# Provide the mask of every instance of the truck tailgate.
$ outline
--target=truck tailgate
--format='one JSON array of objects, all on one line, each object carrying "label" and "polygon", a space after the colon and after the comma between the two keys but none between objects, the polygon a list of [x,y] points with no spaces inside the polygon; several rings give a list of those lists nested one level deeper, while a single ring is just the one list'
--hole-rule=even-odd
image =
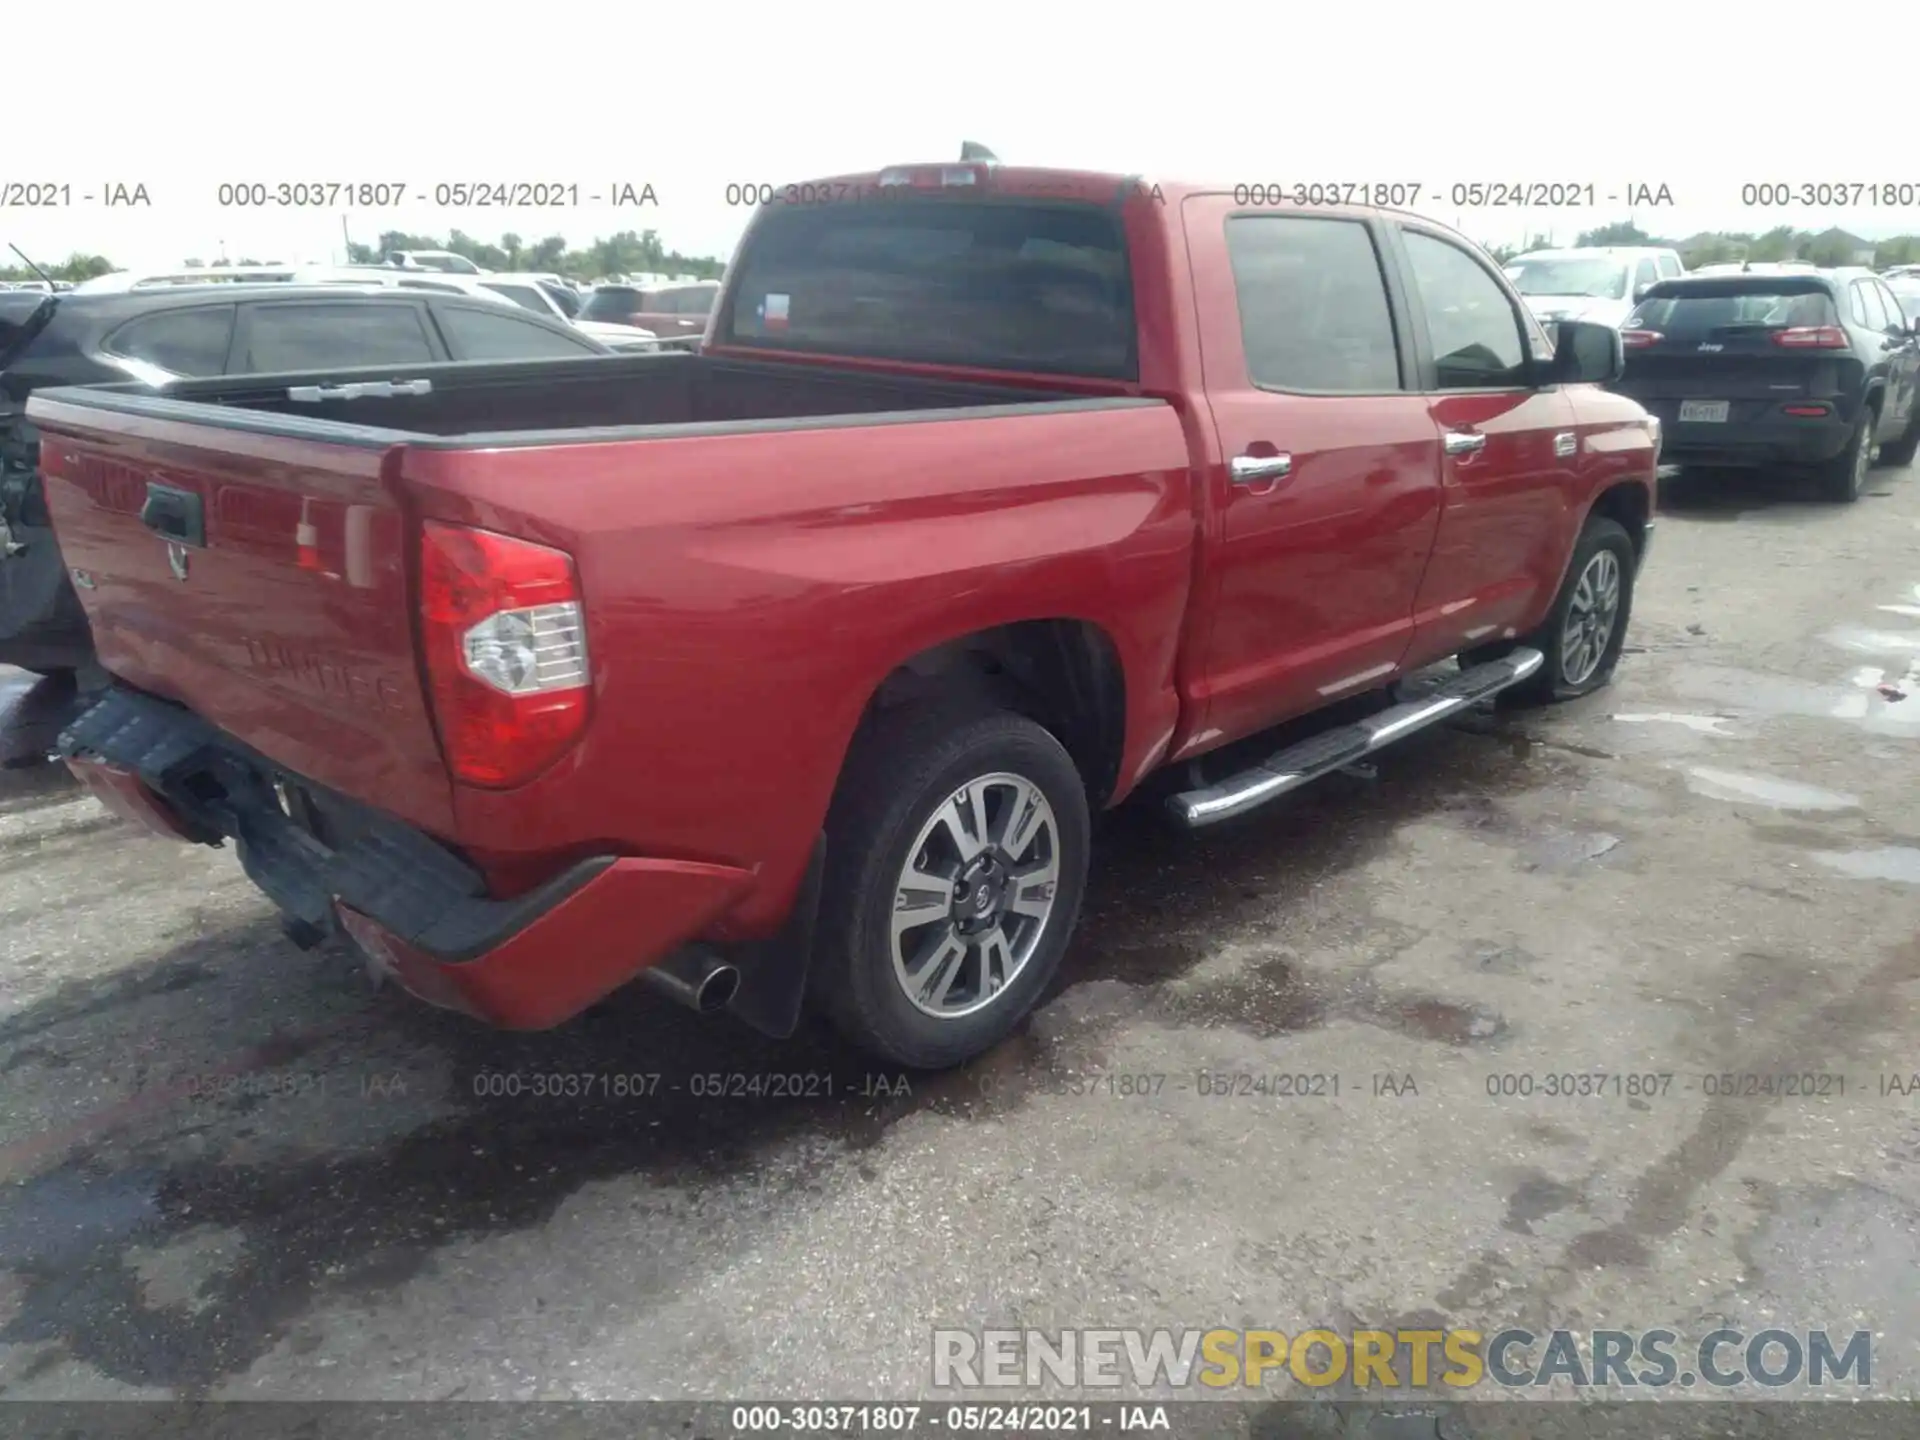
[{"label": "truck tailgate", "polygon": [[234,425],[189,422],[71,404],[43,395],[30,402],[39,429],[47,505],[104,665],[122,681],[185,706],[294,774],[369,801],[423,828],[447,835],[453,826],[449,782],[417,661],[408,564],[410,525],[396,498],[400,435],[366,430],[358,442],[257,433],[237,411]]}]

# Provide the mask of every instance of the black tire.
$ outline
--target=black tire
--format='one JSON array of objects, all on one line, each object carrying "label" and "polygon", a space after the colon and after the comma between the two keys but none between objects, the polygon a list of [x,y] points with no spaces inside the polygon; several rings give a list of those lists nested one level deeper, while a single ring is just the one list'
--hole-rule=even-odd
[{"label": "black tire", "polygon": [[1834,503],[1853,503],[1860,497],[1872,454],[1872,434],[1877,422],[1877,412],[1870,406],[1864,408],[1846,445],[1840,453],[1817,471],[1817,484],[1822,498]]},{"label": "black tire", "polygon": [[[1590,515],[1578,539],[1561,588],[1547,618],[1534,633],[1517,641],[1463,652],[1460,662],[1466,667],[1500,658],[1521,646],[1540,650],[1546,661],[1533,676],[1503,693],[1521,702],[1544,703],[1569,700],[1597,691],[1610,682],[1623,648],[1631,614],[1637,555],[1631,538],[1620,524],[1607,517]],[[1570,679],[1569,661],[1580,657],[1570,647],[1568,624],[1583,579],[1601,551],[1611,552],[1617,571],[1618,598],[1610,631],[1600,649],[1599,661],[1582,678]],[[1585,668],[1583,664],[1574,666],[1572,674]]]},{"label": "black tire", "polygon": [[1901,467],[1911,464],[1920,448],[1920,397],[1916,397],[1908,423],[1901,435],[1896,440],[1882,444],[1876,463],[1891,467]]},{"label": "black tire", "polygon": [[[830,812],[820,926],[809,988],[815,1004],[848,1040],[884,1061],[919,1069],[949,1068],[984,1052],[1006,1036],[1040,998],[1067,948],[1084,893],[1092,826],[1081,774],[1061,744],[1040,725],[1013,713],[912,706],[883,717],[856,742]],[[978,1008],[961,1015],[930,1015],[911,999],[895,963],[892,924],[902,872],[925,826],[964,785],[995,774],[1015,775],[1039,790],[1052,811],[1057,873],[1051,906],[1024,958],[999,988],[988,989],[970,950],[956,966],[968,972]],[[937,939],[944,921],[933,921],[927,931]]]}]

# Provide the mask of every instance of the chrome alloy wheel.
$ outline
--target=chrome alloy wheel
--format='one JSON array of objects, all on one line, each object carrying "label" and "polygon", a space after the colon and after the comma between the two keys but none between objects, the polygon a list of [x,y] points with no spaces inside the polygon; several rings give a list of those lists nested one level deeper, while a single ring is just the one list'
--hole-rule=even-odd
[{"label": "chrome alloy wheel", "polygon": [[1621,565],[1613,549],[1599,549],[1590,557],[1578,580],[1568,608],[1561,641],[1561,668],[1563,681],[1572,687],[1586,683],[1597,671],[1605,655],[1618,620],[1621,595]]},{"label": "chrome alloy wheel", "polygon": [[1022,971],[1037,948],[1054,910],[1060,871],[1060,831],[1051,805],[1037,786],[1018,775],[998,771],[965,783],[937,808],[919,831],[897,879],[891,926],[892,958],[896,977],[909,1001],[921,1012],[942,1020],[966,1016],[990,1004]]}]

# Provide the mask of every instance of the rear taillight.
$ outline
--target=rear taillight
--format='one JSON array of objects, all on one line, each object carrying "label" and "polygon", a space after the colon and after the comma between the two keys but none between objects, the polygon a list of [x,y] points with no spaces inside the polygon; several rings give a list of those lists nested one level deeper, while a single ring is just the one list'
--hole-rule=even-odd
[{"label": "rear taillight", "polygon": [[1805,326],[1787,328],[1772,333],[1773,344],[1794,348],[1839,349],[1849,348],[1849,341],[1845,330],[1837,326]]},{"label": "rear taillight", "polygon": [[1621,332],[1622,345],[1626,349],[1649,348],[1663,338],[1660,332],[1641,329],[1626,329]]},{"label": "rear taillight", "polygon": [[455,778],[470,785],[505,789],[525,782],[549,766],[579,738],[589,717],[590,679],[582,600],[572,559],[565,552],[491,532],[428,521],[422,540],[421,603],[425,659],[442,747]]}]

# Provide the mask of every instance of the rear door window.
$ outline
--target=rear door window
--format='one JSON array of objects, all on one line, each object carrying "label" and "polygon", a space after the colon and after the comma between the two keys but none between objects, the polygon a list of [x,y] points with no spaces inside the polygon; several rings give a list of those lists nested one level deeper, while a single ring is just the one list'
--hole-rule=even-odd
[{"label": "rear door window", "polygon": [[758,219],[733,270],[734,284],[717,332],[723,342],[769,350],[794,349],[1007,371],[1135,379],[1135,333],[1128,256],[1117,212],[1109,207],[1060,202],[905,195],[882,205],[825,205],[775,209]]},{"label": "rear door window", "polygon": [[1908,323],[1905,310],[1898,298],[1884,282],[1874,281],[1873,286],[1888,317],[1887,324],[1889,328],[1905,328]]},{"label": "rear door window", "polygon": [[1898,323],[1897,312],[1889,313],[1880,284],[1871,279],[1859,281],[1871,328],[1884,332]]},{"label": "rear door window", "polygon": [[1865,328],[1879,330],[1885,328],[1877,298],[1873,294],[1869,285],[1863,281],[1856,281],[1849,287],[1851,316],[1855,323]]},{"label": "rear door window", "polygon": [[179,376],[210,377],[224,374],[231,343],[237,306],[222,305],[170,310],[136,319],[119,327],[103,344],[110,354],[147,362]]},{"label": "rear door window", "polygon": [[1642,288],[1655,283],[1659,277],[1655,262],[1650,259],[1643,259],[1637,263],[1634,275],[1633,286],[1636,293]]},{"label": "rear door window", "polygon": [[1403,389],[1391,313],[1379,258],[1367,226],[1354,220],[1279,216],[1237,216],[1226,221],[1226,239],[1233,269],[1248,376],[1259,388],[1324,393],[1387,393]]},{"label": "rear door window", "polygon": [[436,356],[418,304],[316,303],[262,303],[248,308],[246,347],[238,368],[251,373],[432,362]]}]

